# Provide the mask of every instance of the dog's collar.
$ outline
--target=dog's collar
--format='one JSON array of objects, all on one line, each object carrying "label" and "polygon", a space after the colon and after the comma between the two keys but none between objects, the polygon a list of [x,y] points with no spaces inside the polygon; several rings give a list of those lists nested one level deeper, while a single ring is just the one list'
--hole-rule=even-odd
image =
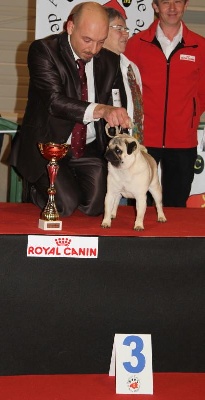
[{"label": "dog's collar", "polygon": [[127,129],[125,129],[120,126],[110,127],[111,126],[107,123],[105,126],[105,131],[108,137],[112,138],[116,137],[120,137],[120,135],[124,134],[128,134],[129,136],[129,130]]}]

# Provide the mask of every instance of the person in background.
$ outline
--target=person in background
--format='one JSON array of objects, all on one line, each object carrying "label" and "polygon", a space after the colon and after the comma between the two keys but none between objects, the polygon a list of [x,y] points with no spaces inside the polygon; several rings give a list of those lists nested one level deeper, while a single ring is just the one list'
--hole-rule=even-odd
[{"label": "person in background", "polygon": [[130,128],[130,120],[125,107],[113,107],[110,100],[113,87],[125,91],[119,64],[119,57],[106,49],[101,49],[108,34],[109,24],[108,16],[103,6],[96,2],[84,2],[75,6],[71,12],[66,24],[66,30],[59,34],[53,35],[33,42],[30,47],[28,55],[28,65],[30,76],[30,80],[27,105],[19,137],[13,146],[10,163],[14,165],[23,178],[28,181],[31,187],[30,191],[31,201],[42,209],[47,202],[49,182],[46,166],[47,162],[40,153],[37,144],[41,142],[66,143],[70,144],[70,149],[65,157],[59,161],[59,170],[55,183],[56,193],[55,197],[56,205],[60,215],[71,215],[77,208],[86,214],[94,216],[103,213],[104,207],[104,199],[106,191],[107,165],[104,154],[108,138],[104,129],[106,121],[111,127],[120,125],[124,128]]},{"label": "person in background", "polygon": [[126,25],[126,20],[119,11],[114,8],[110,7],[105,7],[109,17],[109,29],[108,36],[105,41],[103,47],[119,55],[120,55],[120,66],[123,78],[126,93],[127,101],[127,110],[128,114],[133,122],[133,126],[130,132],[133,136],[135,136],[141,144],[143,140],[143,111],[142,96],[141,92],[142,90],[142,86],[141,77],[138,69],[136,65],[127,58],[123,53],[124,53],[129,36],[129,29]]},{"label": "person in background", "polygon": [[183,15],[187,7],[188,0],[153,0],[153,8],[158,17],[149,28],[135,35],[129,39],[125,51],[126,56],[136,63],[141,74],[143,89],[144,119],[144,144],[147,148],[149,153],[161,164],[162,176],[163,204],[166,207],[186,207],[186,203],[189,196],[194,175],[194,166],[197,154],[197,129],[201,115],[205,109],[205,38],[189,30],[182,20]]}]

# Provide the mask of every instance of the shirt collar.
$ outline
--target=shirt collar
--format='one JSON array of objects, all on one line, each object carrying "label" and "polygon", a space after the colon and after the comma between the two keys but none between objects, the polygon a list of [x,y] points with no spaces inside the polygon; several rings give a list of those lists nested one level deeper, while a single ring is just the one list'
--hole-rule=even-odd
[{"label": "shirt collar", "polygon": [[79,59],[79,58],[74,51],[72,47],[70,39],[70,35],[68,35],[68,41],[73,54],[75,61]]},{"label": "shirt collar", "polygon": [[[74,51],[72,47],[70,39],[70,35],[68,35],[68,41],[72,52],[75,60],[76,62],[79,58],[79,56],[77,56],[77,55]],[[85,64],[85,69],[87,72],[90,68],[91,71],[93,67],[92,68],[93,64],[93,57],[90,61]]]},{"label": "shirt collar", "polygon": [[122,65],[127,68],[129,66],[130,62],[130,61],[125,55],[121,53],[120,56],[121,65]]},{"label": "shirt collar", "polygon": [[[158,23],[156,32],[156,36],[159,41],[166,38],[167,39],[168,39],[161,28],[159,23]],[[181,22],[179,30],[175,37],[174,37],[172,41],[180,42],[182,41],[183,29],[182,23]]]}]

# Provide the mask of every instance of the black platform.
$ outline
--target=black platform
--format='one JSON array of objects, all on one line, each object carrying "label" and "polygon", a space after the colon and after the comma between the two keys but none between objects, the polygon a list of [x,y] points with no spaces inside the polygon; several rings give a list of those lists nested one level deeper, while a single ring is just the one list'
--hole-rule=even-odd
[{"label": "black platform", "polygon": [[119,333],[133,334],[148,333],[152,334],[153,356],[153,372],[205,372],[204,320],[205,310],[205,237],[164,238],[144,237],[99,237],[99,255],[97,259],[35,258],[26,258],[27,235],[18,235],[0,235],[0,252],[1,256],[0,273],[0,306],[1,312],[0,325],[0,375],[86,373],[108,373],[112,349],[114,334]]}]

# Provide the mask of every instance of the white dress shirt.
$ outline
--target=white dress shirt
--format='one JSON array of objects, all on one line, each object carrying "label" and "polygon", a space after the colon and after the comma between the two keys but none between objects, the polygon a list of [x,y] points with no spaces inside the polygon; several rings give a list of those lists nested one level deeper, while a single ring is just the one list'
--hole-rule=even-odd
[{"label": "white dress shirt", "polygon": [[156,36],[158,40],[167,59],[168,59],[171,53],[175,48],[178,44],[178,43],[182,41],[182,35],[183,29],[182,24],[181,22],[180,28],[177,34],[173,39],[174,40],[170,40],[166,37],[159,24],[158,23],[156,34]]}]

